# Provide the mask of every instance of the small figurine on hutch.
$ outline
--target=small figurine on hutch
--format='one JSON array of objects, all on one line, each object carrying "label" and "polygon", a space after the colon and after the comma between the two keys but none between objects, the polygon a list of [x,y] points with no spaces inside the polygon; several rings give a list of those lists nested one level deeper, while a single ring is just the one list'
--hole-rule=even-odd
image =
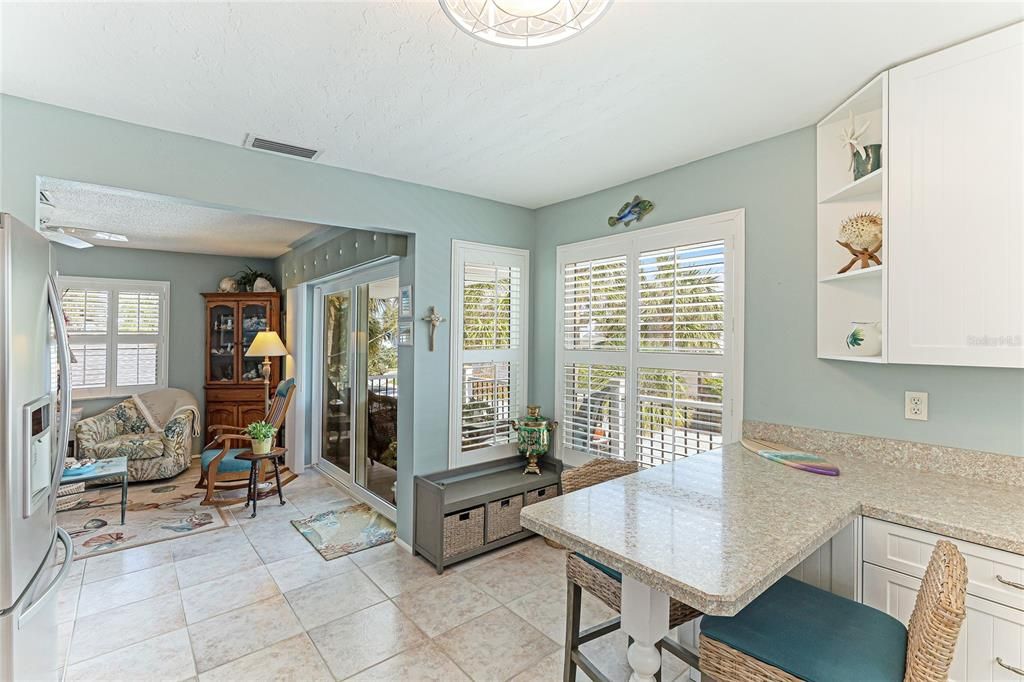
[{"label": "small figurine on hutch", "polygon": [[551,440],[551,434],[557,426],[557,422],[549,420],[540,414],[540,406],[530,404],[527,408],[527,416],[518,421],[510,420],[511,427],[518,433],[518,452],[527,458],[527,465],[523,474],[531,473],[540,475],[542,472],[537,460],[548,453]]}]

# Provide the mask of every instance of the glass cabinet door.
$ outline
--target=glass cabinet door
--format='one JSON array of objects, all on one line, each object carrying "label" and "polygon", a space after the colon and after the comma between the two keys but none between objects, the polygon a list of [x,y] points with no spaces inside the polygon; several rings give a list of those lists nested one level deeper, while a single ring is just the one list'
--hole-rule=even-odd
[{"label": "glass cabinet door", "polygon": [[241,331],[239,352],[242,357],[242,369],[241,382],[262,382],[262,357],[246,357],[245,353],[259,332],[268,330],[269,307],[267,303],[259,302],[241,304]]},{"label": "glass cabinet door", "polygon": [[234,304],[218,304],[210,307],[208,316],[209,326],[209,357],[207,379],[207,383],[235,383],[235,321],[236,313]]}]

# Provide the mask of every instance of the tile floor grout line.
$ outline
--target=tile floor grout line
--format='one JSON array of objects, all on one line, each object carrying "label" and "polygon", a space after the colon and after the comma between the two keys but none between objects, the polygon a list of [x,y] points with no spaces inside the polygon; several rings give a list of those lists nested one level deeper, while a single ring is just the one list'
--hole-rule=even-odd
[{"label": "tile floor grout line", "polygon": [[182,619],[185,624],[185,632],[189,647],[189,651],[192,659],[193,677],[198,680],[200,673],[191,634],[189,630],[184,608],[184,603],[179,589],[178,594],[182,615]]},{"label": "tile floor grout line", "polygon": [[160,637],[182,630],[186,630],[187,635],[187,624],[179,628],[175,628],[166,632],[150,636],[146,638],[132,643],[124,647],[122,647],[78,661],[69,667],[77,667],[83,664],[111,654],[116,653]]},{"label": "tile floor grout line", "polygon": [[285,595],[281,590],[281,596],[302,630],[301,634],[307,639],[326,670],[330,673],[331,677],[334,677],[333,673],[324,656],[310,636],[308,630],[302,622],[298,615]]}]

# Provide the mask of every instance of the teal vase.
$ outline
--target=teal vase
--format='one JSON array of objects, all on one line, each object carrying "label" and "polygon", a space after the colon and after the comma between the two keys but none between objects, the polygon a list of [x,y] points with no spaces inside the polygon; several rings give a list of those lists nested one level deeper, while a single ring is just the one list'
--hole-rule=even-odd
[{"label": "teal vase", "polygon": [[881,144],[864,145],[864,152],[866,152],[866,156],[859,151],[854,153],[854,181],[858,180],[874,171],[878,170],[881,166]]}]

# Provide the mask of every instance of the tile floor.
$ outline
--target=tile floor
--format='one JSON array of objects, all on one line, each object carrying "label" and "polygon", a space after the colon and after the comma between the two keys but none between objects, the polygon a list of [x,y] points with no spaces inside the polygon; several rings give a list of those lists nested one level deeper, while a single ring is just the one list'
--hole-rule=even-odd
[{"label": "tile floor", "polygon": [[[287,505],[263,502],[254,521],[241,506],[235,506],[230,527],[78,561],[59,597],[61,658],[57,679],[147,682],[159,680],[397,680],[560,681],[565,611],[564,554],[533,538],[452,567],[439,577],[431,566],[391,543],[326,563],[288,521],[353,503],[350,497],[313,470],[286,487]],[[611,679],[626,679],[625,636],[619,632],[587,645],[585,650]],[[586,600],[583,613],[584,626],[600,622],[612,615],[599,601]],[[666,655],[665,681],[686,678],[682,664]]]}]

